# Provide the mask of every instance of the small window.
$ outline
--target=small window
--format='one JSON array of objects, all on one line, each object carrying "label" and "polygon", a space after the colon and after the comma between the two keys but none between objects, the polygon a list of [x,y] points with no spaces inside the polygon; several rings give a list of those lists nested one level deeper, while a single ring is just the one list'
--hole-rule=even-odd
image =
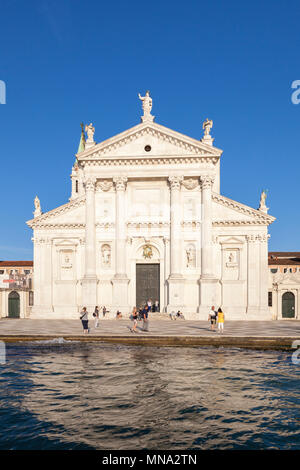
[{"label": "small window", "polygon": [[75,187],[76,185],[76,189],[75,190],[77,194],[78,192],[78,180],[76,180]]},{"label": "small window", "polygon": [[0,270],[0,274],[4,274],[4,270]]},{"label": "small window", "polygon": [[29,291],[29,306],[33,306],[34,304],[34,293],[33,291]]},{"label": "small window", "polygon": [[272,268],[270,269],[271,273],[275,274],[276,272],[277,274],[278,269],[276,268]]},{"label": "small window", "polygon": [[272,307],[272,292],[268,292],[268,306],[271,307]]},{"label": "small window", "polygon": [[27,275],[31,274],[30,273],[30,270],[24,270],[24,274]]},{"label": "small window", "polygon": [[150,152],[151,150],[151,146],[150,145],[146,145],[144,148],[144,149],[146,152]]}]

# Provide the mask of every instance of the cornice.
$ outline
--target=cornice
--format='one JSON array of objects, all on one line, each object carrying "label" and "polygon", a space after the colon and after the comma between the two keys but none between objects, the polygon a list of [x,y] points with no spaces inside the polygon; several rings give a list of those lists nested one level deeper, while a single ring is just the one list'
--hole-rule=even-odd
[{"label": "cornice", "polygon": [[262,225],[266,225],[266,224],[265,220],[262,220],[254,219],[252,220],[213,220],[211,224],[215,227],[238,226],[243,226]]},{"label": "cornice", "polygon": [[185,165],[188,164],[211,163],[215,166],[220,158],[217,156],[196,156],[192,155],[172,156],[153,156],[151,157],[143,155],[143,156],[128,157],[126,156],[110,156],[106,158],[96,159],[87,159],[81,162],[82,166],[86,167],[109,166],[130,166],[153,165],[160,165],[181,164]]}]

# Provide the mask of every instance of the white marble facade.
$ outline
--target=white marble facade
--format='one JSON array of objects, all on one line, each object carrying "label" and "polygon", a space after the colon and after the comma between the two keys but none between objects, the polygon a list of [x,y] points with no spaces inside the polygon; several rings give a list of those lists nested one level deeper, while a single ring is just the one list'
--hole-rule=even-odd
[{"label": "white marble facade", "polygon": [[91,126],[84,149],[77,156],[71,175],[71,196],[69,202],[49,212],[42,213],[39,203],[33,219],[27,222],[34,232],[34,305],[31,316],[38,318],[78,318],[78,311],[85,305],[91,313],[96,305],[105,306],[110,312],[108,316],[114,317],[117,309],[126,314],[136,305],[136,264],[159,264],[159,299],[161,311],[182,310],[186,318],[207,319],[211,305],[222,306],[228,319],[272,319],[268,307],[268,226],[275,219],[263,208],[257,210],[220,195],[220,160],[222,151],[214,146],[210,132],[212,121],[204,122],[204,137],[199,141],[155,123],[150,108],[145,106],[146,93],[143,103],[144,114],[139,124],[109,139],[97,144],[93,140],[95,129]]}]

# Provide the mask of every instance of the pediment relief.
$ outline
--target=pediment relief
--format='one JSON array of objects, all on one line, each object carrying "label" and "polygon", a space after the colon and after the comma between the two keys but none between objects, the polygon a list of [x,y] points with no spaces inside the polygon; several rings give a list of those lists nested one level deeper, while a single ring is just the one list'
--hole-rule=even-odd
[{"label": "pediment relief", "polygon": [[192,155],[206,157],[219,158],[223,152],[219,149],[211,146],[155,123],[147,123],[138,125],[107,140],[100,143],[77,155],[78,160],[82,161],[87,160],[93,160],[107,156],[125,157],[144,156],[148,157],[157,156],[173,156]]}]

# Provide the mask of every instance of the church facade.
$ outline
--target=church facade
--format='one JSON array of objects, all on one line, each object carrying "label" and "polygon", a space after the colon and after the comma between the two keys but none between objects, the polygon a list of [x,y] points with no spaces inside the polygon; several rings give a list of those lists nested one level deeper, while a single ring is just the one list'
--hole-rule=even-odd
[{"label": "church facade", "polygon": [[112,319],[118,310],[125,314],[149,300],[158,301],[161,313],[180,309],[188,319],[206,319],[211,306],[222,307],[228,320],[233,319],[264,320],[272,318],[268,305],[268,227],[275,219],[269,215],[262,195],[259,209],[255,209],[220,195],[220,159],[223,152],[214,146],[211,134],[212,121],[207,120],[203,123],[204,135],[200,141],[157,124],[151,114],[152,100],[148,91],[144,97],[139,95],[143,106],[143,115],[139,124],[101,143],[94,142],[94,125],[86,126],[87,140],[82,127],[81,141],[71,176],[71,196],[69,202],[44,214],[36,197],[34,218],[26,223],[33,229],[34,257],[34,305],[30,316],[36,318],[78,318],[78,313],[84,305],[91,313],[95,306],[106,306]]}]

